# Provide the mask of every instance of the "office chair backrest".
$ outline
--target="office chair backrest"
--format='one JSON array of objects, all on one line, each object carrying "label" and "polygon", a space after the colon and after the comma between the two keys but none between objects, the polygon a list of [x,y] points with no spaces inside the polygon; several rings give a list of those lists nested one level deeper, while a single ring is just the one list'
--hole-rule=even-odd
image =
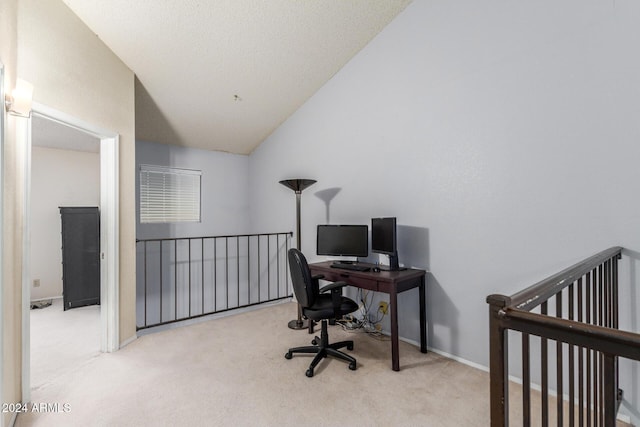
[{"label": "office chair backrest", "polygon": [[289,266],[295,295],[298,302],[302,307],[309,307],[313,305],[319,292],[318,287],[318,281],[312,279],[308,264],[304,255],[297,249],[293,248],[288,251]]}]

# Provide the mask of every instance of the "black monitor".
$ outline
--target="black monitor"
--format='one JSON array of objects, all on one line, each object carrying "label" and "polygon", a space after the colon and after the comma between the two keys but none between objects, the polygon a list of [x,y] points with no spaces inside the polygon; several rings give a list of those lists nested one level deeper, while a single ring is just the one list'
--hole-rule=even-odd
[{"label": "black monitor", "polygon": [[368,257],[368,225],[318,225],[317,230],[317,255],[339,256]]},{"label": "black monitor", "polygon": [[371,218],[371,252],[385,254],[389,256],[389,270],[399,270],[399,266],[397,248],[397,236],[396,217],[388,217],[384,218]]}]

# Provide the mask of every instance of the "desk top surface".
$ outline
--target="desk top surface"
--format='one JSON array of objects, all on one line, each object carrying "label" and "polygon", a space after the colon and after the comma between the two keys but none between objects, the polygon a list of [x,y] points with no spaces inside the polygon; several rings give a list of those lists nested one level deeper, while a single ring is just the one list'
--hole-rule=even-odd
[{"label": "desk top surface", "polygon": [[380,281],[386,281],[391,282],[402,281],[426,275],[426,270],[408,268],[403,270],[393,271],[388,271],[382,270],[379,272],[374,272],[373,269],[376,265],[365,263],[357,263],[371,268],[369,271],[358,271],[336,268],[330,266],[336,261],[325,261],[323,262],[313,263],[309,264],[309,268],[313,271],[318,272],[332,273],[349,276],[350,277],[360,277],[369,279],[374,278]]}]

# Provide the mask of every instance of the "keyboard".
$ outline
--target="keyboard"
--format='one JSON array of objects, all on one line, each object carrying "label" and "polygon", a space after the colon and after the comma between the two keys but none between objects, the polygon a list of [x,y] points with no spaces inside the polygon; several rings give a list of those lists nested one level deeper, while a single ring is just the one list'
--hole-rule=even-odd
[{"label": "keyboard", "polygon": [[336,268],[354,271],[359,271],[363,272],[371,270],[369,269],[371,268],[363,265],[356,264],[338,263],[340,262],[336,263],[332,263],[331,268]]}]

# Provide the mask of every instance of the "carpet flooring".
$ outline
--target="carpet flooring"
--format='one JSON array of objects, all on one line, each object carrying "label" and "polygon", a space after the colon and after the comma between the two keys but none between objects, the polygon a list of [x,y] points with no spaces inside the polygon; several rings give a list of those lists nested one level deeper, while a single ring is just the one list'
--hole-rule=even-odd
[{"label": "carpet flooring", "polygon": [[[32,401],[43,411],[19,414],[16,426],[349,426],[488,426],[489,420],[488,374],[433,353],[423,354],[413,345],[400,342],[400,372],[391,371],[390,340],[377,339],[363,333],[343,331],[339,326],[329,326],[330,342],[353,338],[355,347],[351,353],[358,361],[358,369],[351,372],[345,362],[327,358],[317,367],[313,379],[304,376],[311,356],[297,355],[288,361],[283,357],[289,347],[308,345],[312,337],[305,331],[290,330],[286,325],[296,312],[295,303],[284,303],[261,309],[143,336],[117,352],[108,354],[90,351],[45,379],[33,369]],[[50,365],[42,373],[53,372]]]}]

